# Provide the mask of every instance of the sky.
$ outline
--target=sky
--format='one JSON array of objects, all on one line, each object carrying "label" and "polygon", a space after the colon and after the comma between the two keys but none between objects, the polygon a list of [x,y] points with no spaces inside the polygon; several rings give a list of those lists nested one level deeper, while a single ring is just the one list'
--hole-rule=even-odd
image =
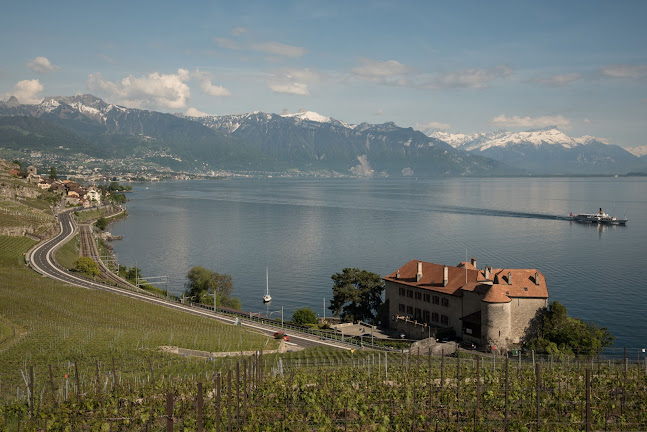
[{"label": "sky", "polygon": [[222,115],[259,111],[276,113],[309,110],[352,124],[394,122],[398,125],[422,130],[437,129],[452,133],[471,133],[498,130],[520,131],[556,126],[572,137],[592,135],[624,147],[647,145],[647,1],[314,1],[197,1],[184,3],[159,1],[61,2],[34,1],[5,3],[0,31],[0,101],[15,95],[21,103],[38,103],[46,96],[68,96],[91,93],[110,103],[136,108],[192,115]]}]

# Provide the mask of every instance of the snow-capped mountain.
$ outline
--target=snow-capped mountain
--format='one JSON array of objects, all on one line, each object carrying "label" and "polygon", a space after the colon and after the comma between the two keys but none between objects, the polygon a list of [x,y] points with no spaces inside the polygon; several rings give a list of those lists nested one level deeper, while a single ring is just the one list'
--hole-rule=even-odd
[{"label": "snow-capped mountain", "polygon": [[500,131],[488,133],[462,134],[452,134],[445,132],[430,132],[429,136],[443,140],[455,148],[497,160],[512,166],[538,174],[611,174],[628,172],[640,165],[638,158],[619,146],[609,144],[607,140],[591,136],[585,136],[573,138],[556,128],[549,128],[538,130],[519,132],[510,132]]},{"label": "snow-capped mountain", "polygon": [[647,145],[642,145],[644,146],[640,146],[629,148],[626,150],[628,151],[634,155],[638,157],[646,157],[647,155]]},{"label": "snow-capped mountain", "polygon": [[233,115],[197,117],[190,118],[208,127],[249,144],[273,158],[284,159],[288,153],[292,162],[311,169],[325,167],[341,172],[375,172],[390,175],[477,175],[497,171],[503,173],[502,165],[484,158],[476,158],[452,147],[443,141],[423,134],[410,128],[402,128],[391,122],[375,125],[364,123],[353,125],[310,111],[293,114],[275,114],[259,112]]},{"label": "snow-capped mountain", "polygon": [[[197,168],[257,171],[278,171],[293,170],[361,175],[389,175],[446,176],[498,174],[512,170],[495,161],[455,149],[444,142],[409,128],[403,128],[392,123],[351,125],[311,111],[277,114],[258,112],[237,115],[190,117],[129,108],[108,103],[91,95],[67,97],[47,97],[40,104],[24,105],[14,98],[0,104],[0,146],[12,150],[26,151],[36,149],[57,152],[60,147],[67,147],[72,151],[102,158],[124,158],[135,155],[165,167],[190,170]],[[35,139],[55,135],[57,139]]]}]

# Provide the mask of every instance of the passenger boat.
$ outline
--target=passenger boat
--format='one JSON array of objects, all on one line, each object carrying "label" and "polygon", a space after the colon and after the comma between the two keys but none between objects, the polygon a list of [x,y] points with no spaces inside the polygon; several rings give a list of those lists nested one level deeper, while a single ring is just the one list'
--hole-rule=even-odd
[{"label": "passenger boat", "polygon": [[628,219],[619,219],[606,213],[600,208],[598,213],[590,214],[578,214],[574,215],[571,211],[569,218],[570,220],[578,222],[593,223],[603,224],[618,225],[625,225]]},{"label": "passenger boat", "polygon": [[263,297],[263,301],[264,303],[268,303],[271,302],[272,299],[269,292],[269,282],[268,269],[266,266],[266,293]]}]

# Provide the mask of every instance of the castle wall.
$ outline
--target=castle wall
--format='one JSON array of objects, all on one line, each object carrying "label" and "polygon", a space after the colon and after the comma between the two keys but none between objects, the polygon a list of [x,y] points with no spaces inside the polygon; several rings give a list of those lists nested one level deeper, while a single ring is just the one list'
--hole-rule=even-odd
[{"label": "castle wall", "polygon": [[490,303],[482,302],[481,311],[482,316],[481,321],[482,322],[481,335],[482,340],[490,346],[493,346],[497,349],[506,349],[510,335],[511,321],[510,317],[511,303]]},{"label": "castle wall", "polygon": [[526,298],[512,298],[510,305],[510,318],[511,328],[509,338],[509,343],[519,343],[525,332],[530,322],[535,316],[538,310],[547,307],[548,299]]}]

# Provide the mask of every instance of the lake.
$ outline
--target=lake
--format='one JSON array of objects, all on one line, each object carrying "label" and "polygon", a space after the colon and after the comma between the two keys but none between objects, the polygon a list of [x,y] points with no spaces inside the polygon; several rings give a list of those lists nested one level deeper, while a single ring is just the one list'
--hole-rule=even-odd
[{"label": "lake", "polygon": [[[412,259],[452,265],[474,256],[478,267],[537,268],[546,276],[550,298],[566,305],[570,315],[608,327],[616,337],[615,347],[647,348],[647,244],[647,178],[459,178],[426,180],[408,179],[290,179],[266,178],[164,182],[135,184],[127,206],[129,217],[110,226],[109,231],[125,239],[113,242],[120,264],[142,268],[143,277],[168,276],[168,288],[175,294],[182,293],[187,271],[196,264],[233,277],[235,294],[247,311],[279,314],[282,306],[287,320],[295,309],[306,305],[320,315],[331,313],[322,306],[331,299],[332,275],[349,266],[387,275]],[[594,213],[601,207],[608,213],[629,219],[627,226],[601,226],[564,220],[569,213]],[[273,299],[270,305],[263,305],[267,267],[269,271],[269,286]]]}]

